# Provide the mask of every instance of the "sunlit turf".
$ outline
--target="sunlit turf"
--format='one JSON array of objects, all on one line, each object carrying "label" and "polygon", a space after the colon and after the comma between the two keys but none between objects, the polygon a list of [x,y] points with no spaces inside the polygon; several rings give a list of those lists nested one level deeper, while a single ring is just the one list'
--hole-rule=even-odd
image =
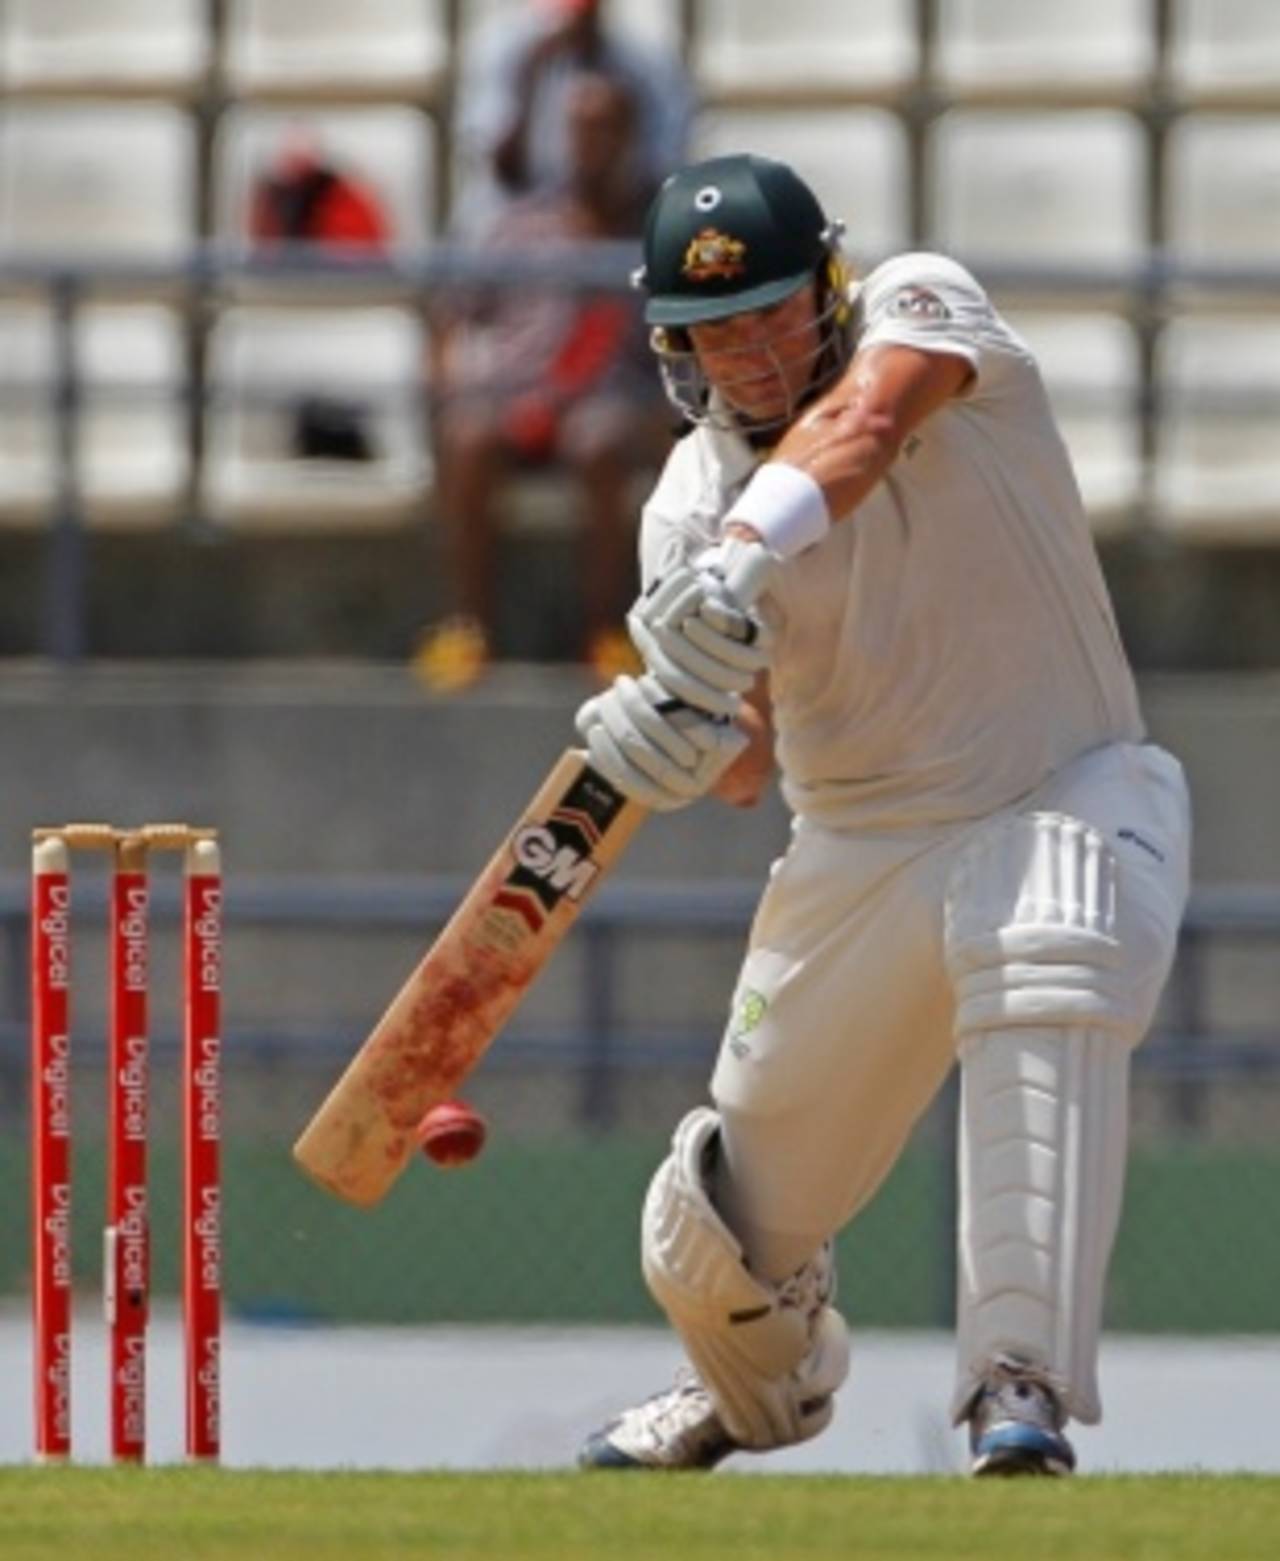
[{"label": "sunlit turf", "polygon": [[1030,1561],[1178,1561],[1191,1557],[1215,1561],[1280,1557],[1280,1479],[1258,1476],[1093,1477],[1067,1482],[971,1482],[958,1478],[512,1474],[293,1473],[189,1469],[22,1468],[0,1470],[0,1555],[7,1561],[136,1561],[236,1557],[243,1561],[379,1561],[383,1558],[449,1557],[462,1561],[601,1561],[614,1557],[669,1561],[850,1561],[854,1558],[1028,1557]]}]

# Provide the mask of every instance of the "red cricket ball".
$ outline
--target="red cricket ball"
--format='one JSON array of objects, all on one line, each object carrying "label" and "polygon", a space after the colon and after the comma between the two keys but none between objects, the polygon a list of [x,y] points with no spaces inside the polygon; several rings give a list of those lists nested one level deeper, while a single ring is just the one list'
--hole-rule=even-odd
[{"label": "red cricket ball", "polygon": [[463,1101],[454,1099],[437,1104],[426,1113],[417,1130],[417,1138],[423,1153],[437,1166],[447,1169],[458,1168],[474,1160],[483,1148],[487,1135],[486,1120]]}]

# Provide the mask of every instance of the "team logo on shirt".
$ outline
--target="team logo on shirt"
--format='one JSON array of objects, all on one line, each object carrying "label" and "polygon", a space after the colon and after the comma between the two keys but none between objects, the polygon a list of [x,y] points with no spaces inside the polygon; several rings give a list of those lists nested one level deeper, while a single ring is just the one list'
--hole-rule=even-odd
[{"label": "team logo on shirt", "polygon": [[745,271],[746,244],[710,226],[700,230],[690,242],[685,252],[682,269],[684,275],[694,282],[703,282],[715,279],[734,279]]},{"label": "team logo on shirt", "polygon": [[935,293],[917,284],[900,289],[887,307],[890,315],[917,322],[933,322],[949,320],[951,314],[944,301]]},{"label": "team logo on shirt", "polygon": [[742,994],[738,1009],[737,1020],[737,1028],[740,1033],[748,1033],[758,1027],[765,1015],[768,1005],[768,999],[756,989],[746,989]]},{"label": "team logo on shirt", "polygon": [[747,1057],[750,1051],[746,1038],[762,1023],[768,1008],[768,998],[756,989],[746,988],[741,994],[729,1026],[728,1045],[731,1052],[740,1059]]}]

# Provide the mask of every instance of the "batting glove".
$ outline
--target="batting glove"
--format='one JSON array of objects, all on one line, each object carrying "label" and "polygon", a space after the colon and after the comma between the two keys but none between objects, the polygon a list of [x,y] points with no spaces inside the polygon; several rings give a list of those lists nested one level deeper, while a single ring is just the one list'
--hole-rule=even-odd
[{"label": "batting glove", "polygon": [[588,748],[592,764],[624,795],[656,811],[670,811],[687,805],[707,793],[747,744],[747,737],[728,716],[714,717],[674,699],[650,673],[637,680],[625,674],[580,708],[574,721]]},{"label": "batting glove", "polygon": [[668,691],[696,708],[720,716],[733,716],[738,698],[750,688],[769,662],[774,637],[762,619],[749,609],[765,587],[777,561],[761,544],[731,537],[656,580],[628,615],[628,630],[647,667]]}]

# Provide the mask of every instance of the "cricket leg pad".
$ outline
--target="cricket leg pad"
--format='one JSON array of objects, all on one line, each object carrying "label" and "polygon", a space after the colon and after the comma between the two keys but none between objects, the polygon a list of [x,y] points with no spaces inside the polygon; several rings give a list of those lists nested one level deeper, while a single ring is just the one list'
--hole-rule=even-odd
[{"label": "cricket leg pad", "polygon": [[712,1400],[724,1428],[739,1447],[759,1451],[807,1440],[825,1428],[833,1412],[832,1396],[849,1372],[849,1338],[844,1320],[832,1306],[836,1278],[828,1245],[780,1285],[760,1281],[746,1267],[740,1242],[719,1215],[708,1192],[720,1133],[717,1113],[701,1107],[687,1115],[675,1132],[671,1154],[655,1175],[646,1198],[642,1221],[642,1258],[649,1289],[681,1337],[691,1362]]},{"label": "cricket leg pad", "polygon": [[1030,814],[1007,820],[979,839],[959,865],[948,894],[947,955],[956,999],[958,1047],[961,1065],[958,1374],[952,1409],[957,1423],[968,1417],[1002,1360],[1017,1359],[1055,1395],[1065,1414],[1090,1424],[1101,1418],[1096,1365],[1106,1270],[1120,1212],[1127,1142],[1129,1057],[1142,1029],[1126,981],[1115,925],[1116,863],[1104,838],[1087,824],[1060,814]]}]

